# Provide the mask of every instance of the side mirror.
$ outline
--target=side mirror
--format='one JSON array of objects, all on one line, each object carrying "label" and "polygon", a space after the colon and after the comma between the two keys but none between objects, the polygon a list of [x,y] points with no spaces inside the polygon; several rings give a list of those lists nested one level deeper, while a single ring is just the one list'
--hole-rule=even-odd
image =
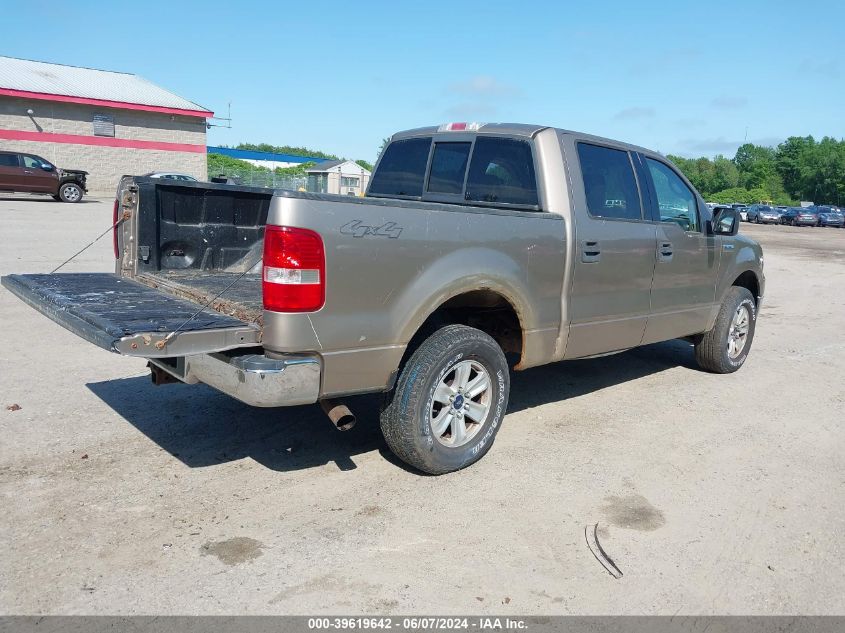
[{"label": "side mirror", "polygon": [[713,234],[720,235],[734,236],[738,233],[740,220],[739,215],[736,209],[728,207],[714,207],[711,223]]},{"label": "side mirror", "polygon": [[52,172],[54,168],[52,164],[46,163],[42,163],[41,165],[41,169],[48,172]]}]

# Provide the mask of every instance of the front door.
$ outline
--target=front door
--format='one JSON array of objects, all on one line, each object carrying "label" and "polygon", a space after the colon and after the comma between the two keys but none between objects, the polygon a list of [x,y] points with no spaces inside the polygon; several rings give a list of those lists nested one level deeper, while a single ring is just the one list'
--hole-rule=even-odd
[{"label": "front door", "polygon": [[575,146],[577,161],[569,160],[573,184],[573,214],[577,239],[572,287],[568,307],[570,329],[564,358],[577,358],[626,349],[640,344],[650,312],[650,295],[655,262],[655,224],[644,213],[644,206],[633,164],[634,156],[625,149],[585,142],[577,142]]},{"label": "front door", "polygon": [[36,157],[29,155],[21,155],[23,170],[24,183],[27,187],[27,191],[50,193],[56,194],[58,191],[58,175],[54,169],[47,171],[42,168],[42,160]]},{"label": "front door", "polygon": [[646,344],[695,334],[705,331],[715,300],[715,288],[720,254],[716,236],[707,235],[696,194],[674,169],[664,161],[640,155],[652,196],[657,202],[651,206],[654,219],[660,221],[656,225],[656,262],[651,297],[651,313],[642,342]]}]

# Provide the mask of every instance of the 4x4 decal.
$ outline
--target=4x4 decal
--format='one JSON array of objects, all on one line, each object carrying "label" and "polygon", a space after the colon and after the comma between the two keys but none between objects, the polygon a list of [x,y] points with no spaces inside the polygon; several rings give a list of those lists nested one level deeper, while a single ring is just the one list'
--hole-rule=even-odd
[{"label": "4x4 decal", "polygon": [[361,220],[352,220],[340,228],[340,233],[346,235],[351,235],[357,238],[368,236],[377,236],[386,237],[394,239],[399,237],[403,229],[394,222],[388,222],[380,226],[371,226],[363,224]]}]

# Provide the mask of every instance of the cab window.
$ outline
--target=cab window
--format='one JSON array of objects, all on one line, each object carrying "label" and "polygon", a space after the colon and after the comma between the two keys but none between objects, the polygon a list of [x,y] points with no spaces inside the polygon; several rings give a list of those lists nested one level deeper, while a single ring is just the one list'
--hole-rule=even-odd
[{"label": "cab window", "polygon": [[42,161],[32,156],[26,155],[22,156],[24,167],[30,169],[41,169]]},{"label": "cab window", "polygon": [[594,217],[634,220],[642,220],[642,209],[639,192],[630,157],[627,151],[585,143],[578,143],[578,151],[589,214]]},{"label": "cab window", "polygon": [[368,195],[421,197],[431,142],[431,137],[423,137],[394,141],[387,147],[371,180]]},{"label": "cab window", "polygon": [[20,165],[17,154],[6,154],[0,153],[0,167],[19,167]]},{"label": "cab window", "polygon": [[465,200],[503,204],[538,205],[538,196],[533,159],[530,144],[526,140],[478,136],[475,142],[467,182]]},{"label": "cab window", "polygon": [[658,202],[660,221],[665,222],[676,223],[686,231],[698,232],[700,228],[696,197],[692,191],[670,167],[656,160],[646,158],[646,163],[652,179]]},{"label": "cab window", "polygon": [[459,194],[463,193],[463,184],[472,143],[468,142],[437,142],[435,147],[431,165],[427,191],[432,193]]}]

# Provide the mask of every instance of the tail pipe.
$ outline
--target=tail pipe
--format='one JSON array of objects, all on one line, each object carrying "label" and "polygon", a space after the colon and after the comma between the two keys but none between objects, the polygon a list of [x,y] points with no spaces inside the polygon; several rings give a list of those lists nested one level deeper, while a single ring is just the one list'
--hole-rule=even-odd
[{"label": "tail pipe", "polygon": [[351,429],[356,423],[356,418],[346,405],[330,399],[325,399],[320,401],[321,407],[337,430],[344,431]]}]

